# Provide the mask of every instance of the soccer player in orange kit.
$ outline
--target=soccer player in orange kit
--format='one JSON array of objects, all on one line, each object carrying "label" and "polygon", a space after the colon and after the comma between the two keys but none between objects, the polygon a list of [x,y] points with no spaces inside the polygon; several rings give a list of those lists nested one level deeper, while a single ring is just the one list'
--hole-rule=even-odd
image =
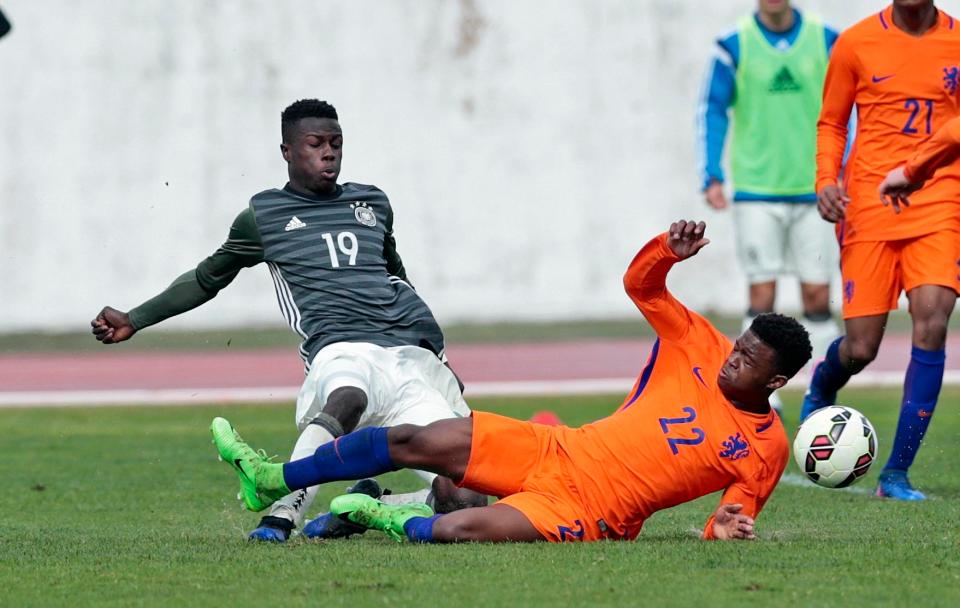
[{"label": "soccer player in orange kit", "polygon": [[[958,113],[958,87],[960,83],[960,24],[928,0],[894,0],[892,5],[844,31],[835,44],[826,75],[823,105],[818,125],[817,184],[821,216],[838,224],[843,282],[843,311],[846,333],[829,347],[823,361],[816,366],[800,417],[836,401],[837,391],[876,357],[890,310],[896,309],[901,290],[907,292],[913,324],[911,361],[907,370],[899,422],[890,457],[880,477],[876,495],[903,500],[922,500],[926,496],[913,488],[907,476],[936,406],[944,372],[946,330],[960,284],[956,270],[960,251],[960,166],[941,170],[911,201],[909,212],[894,213],[878,200],[877,189],[886,174],[912,156],[913,149]],[[841,182],[840,169],[847,136],[847,124],[853,105],[857,107],[858,124],[855,142]]]},{"label": "soccer player in orange kit", "polygon": [[644,522],[653,513],[722,489],[720,505],[702,530],[705,539],[755,539],[754,520],[778,482],[788,459],[787,437],[767,398],[808,362],[812,350],[807,332],[796,320],[772,313],[757,316],[751,327],[733,343],[702,317],[686,308],[666,290],[665,279],[671,266],[696,254],[707,242],[704,223],[679,221],[644,246],[631,263],[623,280],[628,294],[659,335],[653,351],[630,395],[613,415],[579,428],[551,427],[475,411],[472,417],[446,420],[423,426],[406,425],[353,432],[319,448],[313,457],[283,464],[271,464],[245,444],[226,420],[215,418],[211,428],[221,457],[238,471],[243,499],[251,509],[265,508],[271,501],[297,488],[335,480],[361,478],[403,468],[416,468],[451,476],[459,485],[502,498],[497,504],[434,516],[427,506],[385,505],[366,495],[350,494],[334,499],[330,511],[349,521],[418,542],[489,541],[587,541],[636,538]]}]

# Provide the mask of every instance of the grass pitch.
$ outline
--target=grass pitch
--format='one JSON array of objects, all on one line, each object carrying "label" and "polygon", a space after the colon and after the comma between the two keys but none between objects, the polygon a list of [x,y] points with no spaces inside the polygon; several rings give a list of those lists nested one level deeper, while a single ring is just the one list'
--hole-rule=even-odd
[{"label": "grass pitch", "polygon": [[[960,597],[960,390],[946,389],[912,478],[935,498],[921,504],[892,503],[869,496],[888,452],[898,409],[899,391],[845,391],[843,401],[865,412],[879,429],[881,459],[865,480],[850,490],[821,490],[801,480],[793,464],[758,522],[759,541],[751,543],[702,542],[695,537],[717,500],[715,495],[653,516],[638,541],[583,544],[419,546],[395,544],[376,532],[345,541],[313,542],[298,538],[283,546],[254,545],[244,539],[259,517],[239,509],[234,474],[216,459],[206,426],[214,415],[227,415],[254,445],[285,456],[295,440],[292,406],[1,410],[4,491],[0,496],[0,606],[73,606],[206,605],[237,606],[500,605],[813,606],[886,605],[958,606]],[[475,399],[472,406],[525,418],[538,409],[551,408],[572,425],[607,415],[619,402],[617,397],[576,398]],[[386,477],[386,485],[400,491],[416,488],[416,477],[400,472]],[[788,394],[788,428],[795,426],[799,394]],[[317,500],[315,511],[347,484],[333,484]]]}]

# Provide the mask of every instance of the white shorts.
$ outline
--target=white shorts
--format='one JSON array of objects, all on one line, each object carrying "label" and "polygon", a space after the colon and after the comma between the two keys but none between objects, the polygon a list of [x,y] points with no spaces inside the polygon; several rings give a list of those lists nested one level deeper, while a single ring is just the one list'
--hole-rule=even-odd
[{"label": "white shorts", "polygon": [[733,211],[736,233],[738,257],[750,284],[769,282],[783,275],[794,275],[803,283],[814,284],[828,284],[838,267],[838,248],[833,225],[825,221],[820,217],[815,203],[752,202],[734,202]]},{"label": "white shorts", "polygon": [[[367,343],[335,343],[322,348],[314,358],[297,399],[296,423],[301,432],[321,412],[331,393],[341,387],[354,387],[365,391],[368,401],[367,408],[361,416],[357,428],[406,424],[425,425],[443,419],[470,416],[470,410],[463,398],[455,374],[430,350],[412,346],[383,347]],[[431,483],[435,474],[416,471],[424,479]]]}]

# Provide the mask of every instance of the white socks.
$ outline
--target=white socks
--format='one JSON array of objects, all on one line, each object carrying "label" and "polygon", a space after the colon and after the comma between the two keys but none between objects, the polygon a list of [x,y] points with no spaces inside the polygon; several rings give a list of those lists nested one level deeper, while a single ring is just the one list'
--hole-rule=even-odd
[{"label": "white socks", "polygon": [[[305,513],[312,503],[318,491],[318,485],[295,491],[274,503],[269,513],[270,516],[283,518],[292,522],[298,527],[302,525]],[[328,430],[316,424],[309,424],[299,437],[291,455],[291,460],[296,460],[312,456],[318,447],[335,439]]]}]

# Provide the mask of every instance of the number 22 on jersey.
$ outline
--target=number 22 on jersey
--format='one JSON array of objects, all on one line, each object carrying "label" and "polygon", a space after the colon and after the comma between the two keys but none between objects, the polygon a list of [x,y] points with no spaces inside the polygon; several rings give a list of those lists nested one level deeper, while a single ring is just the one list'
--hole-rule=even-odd
[{"label": "number 22 on jersey", "polygon": [[[670,428],[680,425],[688,425],[694,422],[697,417],[697,412],[693,407],[687,406],[681,409],[687,416],[674,418],[660,418],[659,421],[662,432],[667,436],[666,438],[673,455],[679,454],[679,446],[684,445],[694,446],[703,442],[705,438],[705,433],[702,428],[685,426],[681,428]],[[677,436],[680,431],[692,432],[695,436],[692,438]]]}]

